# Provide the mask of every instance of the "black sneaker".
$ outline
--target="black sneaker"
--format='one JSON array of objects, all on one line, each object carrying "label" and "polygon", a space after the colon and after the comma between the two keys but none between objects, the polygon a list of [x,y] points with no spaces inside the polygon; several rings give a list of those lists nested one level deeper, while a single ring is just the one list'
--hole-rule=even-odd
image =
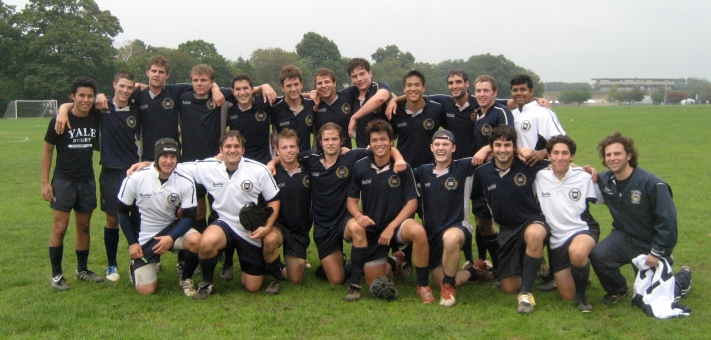
[{"label": "black sneaker", "polygon": [[547,292],[554,291],[557,289],[557,285],[554,279],[551,280],[547,281],[546,281],[542,283],[542,284],[538,286],[538,290],[543,292]]},{"label": "black sneaker", "polygon": [[266,289],[266,293],[269,295],[274,295],[278,294],[283,287],[283,281],[275,279],[274,279],[269,285]]},{"label": "black sneaker", "polygon": [[[675,276],[676,281],[675,290],[675,297],[674,302],[678,302],[682,297],[686,296],[690,292],[692,280],[691,275],[691,270],[689,266],[682,266],[679,272]],[[688,286],[684,288],[685,282],[683,281],[688,281]]]},{"label": "black sneaker", "polygon": [[92,282],[97,283],[104,281],[101,277],[92,271],[87,269],[83,271],[74,273],[77,280]]},{"label": "black sneaker", "polygon": [[629,294],[629,289],[625,291],[625,292],[617,294],[607,293],[602,299],[602,303],[606,304],[607,305],[612,305],[616,304],[619,300],[625,297]]},{"label": "black sneaker", "polygon": [[68,290],[69,288],[63,276],[63,274],[59,274],[53,277],[52,277],[50,282],[52,287],[58,290],[63,291]]},{"label": "black sneaker", "polygon": [[214,287],[214,283],[210,282],[202,282],[198,285],[197,292],[191,297],[194,299],[206,299],[212,292]]},{"label": "black sneaker", "polygon": [[223,267],[219,275],[224,281],[228,281],[233,280],[234,276],[233,271],[233,267],[231,266],[227,267]]},{"label": "black sneaker", "polygon": [[576,305],[580,311],[584,313],[588,313],[592,312],[593,308],[592,306],[585,297],[576,297],[575,301]]},{"label": "black sneaker", "polygon": [[361,288],[360,286],[351,284],[349,287],[348,292],[345,298],[346,301],[350,302],[359,300],[361,297]]}]

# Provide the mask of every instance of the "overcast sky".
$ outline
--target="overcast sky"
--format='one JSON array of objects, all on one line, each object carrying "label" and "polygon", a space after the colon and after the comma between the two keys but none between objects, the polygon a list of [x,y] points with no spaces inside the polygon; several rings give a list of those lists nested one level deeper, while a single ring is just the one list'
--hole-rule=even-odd
[{"label": "overcast sky", "polygon": [[[228,59],[248,58],[254,49],[278,47],[291,52],[306,32],[313,31],[334,41],[344,57],[369,57],[377,48],[392,44],[412,53],[419,62],[437,63],[449,59],[467,59],[473,55],[489,53],[496,55],[501,54],[521,66],[535,71],[543,81],[586,82],[602,77],[678,78],[697,77],[711,79],[711,1],[609,0],[587,1],[565,0],[534,1],[416,0],[405,1],[381,0],[342,1],[336,0],[270,1],[164,0],[95,0],[102,10],[108,10],[119,19],[124,32],[115,38],[116,46],[137,38],[150,45],[176,48],[180,43],[190,40],[202,39],[215,45],[219,53]],[[28,1],[18,0],[4,0],[5,4],[16,5],[20,11]]]}]

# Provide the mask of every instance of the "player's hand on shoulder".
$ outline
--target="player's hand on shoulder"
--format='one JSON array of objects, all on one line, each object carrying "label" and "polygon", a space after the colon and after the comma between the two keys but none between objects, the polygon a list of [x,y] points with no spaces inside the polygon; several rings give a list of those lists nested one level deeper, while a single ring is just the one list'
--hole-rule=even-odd
[{"label": "player's hand on shoulder", "polygon": [[387,106],[386,109],[385,114],[388,120],[391,120],[393,115],[396,114],[397,104],[396,97],[395,97],[389,101]]},{"label": "player's hand on shoulder", "polygon": [[348,133],[351,138],[355,138],[356,136],[357,119],[355,119],[351,118],[349,122],[348,129]]},{"label": "player's hand on shoulder", "polygon": [[544,98],[535,98],[536,102],[541,106],[543,106],[550,109],[551,108],[551,104],[550,101]]},{"label": "player's hand on shoulder", "polygon": [[534,151],[530,148],[526,147],[520,147],[522,148],[517,148],[517,151],[516,151],[520,160],[524,162],[530,157],[530,154]]},{"label": "player's hand on shoulder", "polygon": [[108,104],[108,100],[105,94],[101,93],[99,93],[96,97],[95,102],[94,104],[95,108],[100,110],[107,109],[109,108]]},{"label": "player's hand on shoulder", "polygon": [[590,166],[591,165],[586,165],[582,167],[584,171],[585,171],[591,175],[591,180],[592,178],[593,183],[597,183],[597,178],[598,180],[597,173],[597,172],[595,168]]},{"label": "player's hand on shoulder", "polygon": [[145,162],[141,162],[133,164],[126,172],[126,176],[129,177],[135,172],[148,166],[151,166],[149,165],[153,162],[147,161],[143,161]]},{"label": "player's hand on shoulder", "polygon": [[394,172],[399,173],[406,170],[407,168],[407,163],[403,160],[395,160],[393,170]]},{"label": "player's hand on shoulder", "polygon": [[489,154],[486,149],[482,149],[478,151],[477,151],[473,157],[472,158],[472,165],[477,166],[482,164],[485,163]]},{"label": "player's hand on shoulder", "polygon": [[341,155],[343,155],[347,154],[350,150],[349,148],[345,147],[341,147]]},{"label": "player's hand on shoulder", "polygon": [[69,113],[73,107],[73,103],[63,103],[58,109],[55,121],[55,132],[59,135],[63,134],[66,128],[72,129],[69,122]]}]

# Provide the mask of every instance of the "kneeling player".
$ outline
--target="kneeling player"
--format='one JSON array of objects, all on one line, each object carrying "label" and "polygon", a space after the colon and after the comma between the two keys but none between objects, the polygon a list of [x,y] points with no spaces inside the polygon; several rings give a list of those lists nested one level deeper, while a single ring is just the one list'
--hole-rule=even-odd
[{"label": "kneeling player", "polygon": [[[360,298],[360,277],[365,274],[368,286],[378,277],[388,275],[392,270],[392,263],[388,263],[386,258],[392,242],[402,246],[409,244],[413,244],[413,260],[417,274],[418,287],[416,292],[425,304],[433,303],[434,299],[428,284],[428,270],[429,248],[424,227],[412,218],[417,206],[418,193],[412,171],[408,165],[405,171],[395,173],[391,153],[393,134],[392,126],[382,120],[376,120],[369,123],[366,130],[369,138],[372,155],[357,161],[353,167],[350,187],[348,193],[347,208],[353,218],[348,221],[344,235],[345,240],[353,243],[351,255],[352,267],[350,287],[345,300],[354,301]],[[362,199],[362,212],[357,204]]]},{"label": "kneeling player", "polygon": [[[310,243],[309,233],[313,222],[310,211],[311,205],[310,174],[297,160],[299,149],[298,139],[294,131],[290,129],[285,129],[277,136],[276,143],[277,147],[276,151],[281,162],[275,166],[277,171],[274,176],[282,196],[290,198],[283,201],[275,227],[263,240],[263,250],[267,271],[273,276],[273,280],[265,291],[270,295],[278,294],[282,287],[285,279],[295,283],[302,283],[306,265],[307,249]],[[285,265],[280,260],[278,248],[283,245]]]},{"label": "kneeling player", "polygon": [[[175,170],[179,155],[179,144],[174,140],[167,137],[158,141],[155,146],[155,161],[153,165],[136,172],[124,180],[118,195],[118,219],[129,245],[129,250],[132,261],[131,268],[134,286],[140,295],[154,294],[157,284],[157,263],[161,255],[168,251],[189,250],[186,255],[186,264],[180,281],[180,285],[185,295],[192,296],[196,292],[191,277],[198,263],[197,254],[201,236],[196,230],[191,228],[196,212],[196,202],[195,185],[192,178]],[[137,206],[141,217],[140,225],[134,225],[128,215],[133,206]],[[175,215],[178,209],[182,210],[182,218]]]},{"label": "kneeling player", "polygon": [[546,147],[551,161],[551,169],[545,169],[537,173],[535,183],[536,194],[542,211],[550,228],[550,249],[549,254],[551,266],[560,295],[564,299],[575,299],[577,307],[583,312],[592,312],[592,307],[584,295],[588,282],[590,267],[588,258],[599,237],[599,225],[589,213],[588,202],[599,202],[600,193],[591,179],[591,175],[581,168],[570,166],[576,151],[576,143],[569,136],[561,135],[550,139]]}]

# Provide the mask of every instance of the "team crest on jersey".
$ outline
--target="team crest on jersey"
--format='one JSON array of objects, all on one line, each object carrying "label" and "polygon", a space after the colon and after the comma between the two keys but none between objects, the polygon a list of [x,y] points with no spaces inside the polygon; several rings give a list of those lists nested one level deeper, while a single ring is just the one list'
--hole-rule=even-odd
[{"label": "team crest on jersey", "polygon": [[351,107],[348,103],[344,103],[341,108],[341,109],[344,114],[349,115],[351,112]]},{"label": "team crest on jersey", "polygon": [[173,108],[174,107],[174,103],[172,99],[168,98],[165,98],[162,102],[162,106],[163,108],[168,110]]},{"label": "team crest on jersey", "polygon": [[136,123],[136,118],[134,116],[130,116],[126,119],[126,123],[129,127],[134,128],[135,128],[137,124]]},{"label": "team crest on jersey", "polygon": [[424,129],[428,130],[432,130],[434,128],[435,124],[433,120],[431,119],[426,119],[425,121],[424,119],[423,125]]},{"label": "team crest on jersey", "polygon": [[395,188],[400,186],[401,182],[400,178],[396,175],[392,175],[388,180],[388,185],[393,188]]},{"label": "team crest on jersey", "polygon": [[632,190],[630,195],[631,203],[636,204],[640,204],[642,195],[640,191],[638,190]]},{"label": "team crest on jersey", "polygon": [[449,177],[445,180],[444,185],[444,187],[448,190],[456,190],[458,186],[458,181],[453,177]]},{"label": "team crest on jersey", "polygon": [[570,199],[574,201],[578,201],[581,197],[581,193],[579,189],[575,188],[571,189],[568,195]]},{"label": "team crest on jersey", "polygon": [[267,115],[265,111],[261,110],[255,113],[255,119],[258,121],[264,121],[267,119]]},{"label": "team crest on jersey", "polygon": [[336,173],[337,177],[340,178],[347,178],[349,174],[349,172],[348,168],[344,166],[341,166],[337,168]]},{"label": "team crest on jersey", "polygon": [[531,129],[531,124],[530,122],[526,120],[521,123],[521,128],[522,130],[527,132],[528,131]]},{"label": "team crest on jersey", "polygon": [[243,192],[250,192],[253,188],[253,184],[251,181],[247,180],[246,180],[242,182],[240,186]]},{"label": "team crest on jersey", "polygon": [[171,204],[175,205],[176,204],[180,201],[180,196],[176,193],[171,193],[171,194],[167,196],[167,201]]},{"label": "team crest on jersey", "polygon": [[308,176],[304,176],[302,179],[302,185],[307,188],[310,187],[310,177]]},{"label": "team crest on jersey", "polygon": [[475,110],[474,113],[473,111],[470,115],[470,119],[473,121],[476,121],[477,119],[477,115]]},{"label": "team crest on jersey", "polygon": [[308,115],[307,117],[306,115],[305,122],[307,126],[312,126],[313,121],[313,117],[312,115]]},{"label": "team crest on jersey", "polygon": [[522,186],[526,185],[527,179],[525,175],[521,173],[519,173],[514,176],[514,183],[518,186]]},{"label": "team crest on jersey", "polygon": [[490,125],[486,124],[481,128],[482,135],[487,136],[489,136],[491,134],[492,128]]},{"label": "team crest on jersey", "polygon": [[207,109],[208,108],[210,110],[214,110],[215,108],[215,104],[213,100],[211,99],[206,102]]}]

